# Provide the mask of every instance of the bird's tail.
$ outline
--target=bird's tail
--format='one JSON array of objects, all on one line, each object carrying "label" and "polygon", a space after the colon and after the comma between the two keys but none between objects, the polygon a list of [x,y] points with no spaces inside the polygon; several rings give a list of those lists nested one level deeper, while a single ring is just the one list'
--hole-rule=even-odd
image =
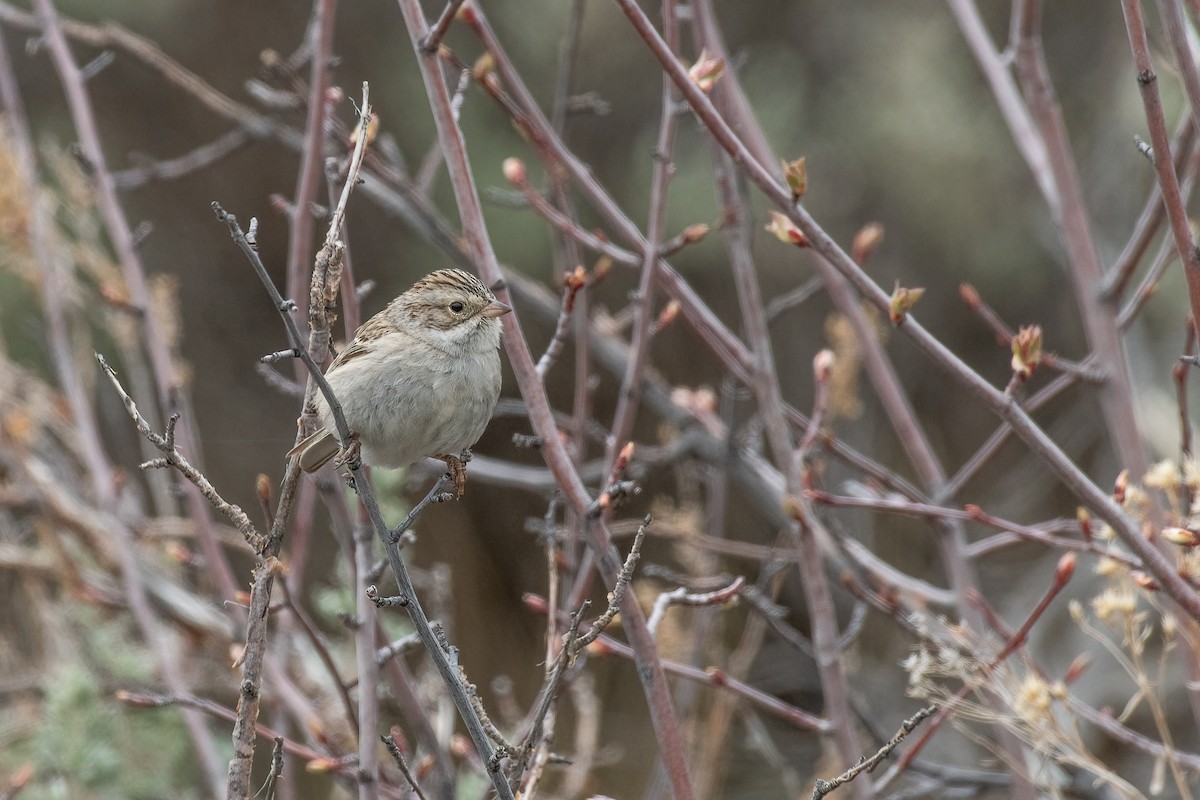
[{"label": "bird's tail", "polygon": [[340,445],[336,436],[327,429],[322,429],[302,440],[286,454],[290,458],[299,455],[299,465],[304,472],[314,473],[340,452]]}]

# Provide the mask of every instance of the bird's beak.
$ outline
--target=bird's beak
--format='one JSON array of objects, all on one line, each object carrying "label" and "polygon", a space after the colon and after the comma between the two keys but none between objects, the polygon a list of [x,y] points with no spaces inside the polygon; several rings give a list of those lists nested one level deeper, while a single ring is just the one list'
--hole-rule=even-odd
[{"label": "bird's beak", "polygon": [[497,300],[493,300],[479,312],[482,317],[487,318],[497,318],[512,311],[510,306]]}]

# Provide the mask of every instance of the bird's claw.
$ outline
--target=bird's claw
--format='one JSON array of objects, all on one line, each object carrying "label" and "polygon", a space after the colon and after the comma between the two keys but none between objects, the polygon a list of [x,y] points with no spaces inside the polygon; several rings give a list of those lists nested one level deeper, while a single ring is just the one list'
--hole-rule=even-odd
[{"label": "bird's claw", "polygon": [[447,463],[447,476],[453,481],[456,497],[461,498],[465,492],[465,488],[467,475],[466,460],[469,459],[469,454],[465,460],[459,456],[440,454],[434,457]]},{"label": "bird's claw", "polygon": [[336,458],[334,463],[338,467],[345,467],[350,470],[356,470],[361,467],[362,463],[361,458],[361,443],[358,434],[351,430],[349,440],[349,446],[343,449]]}]

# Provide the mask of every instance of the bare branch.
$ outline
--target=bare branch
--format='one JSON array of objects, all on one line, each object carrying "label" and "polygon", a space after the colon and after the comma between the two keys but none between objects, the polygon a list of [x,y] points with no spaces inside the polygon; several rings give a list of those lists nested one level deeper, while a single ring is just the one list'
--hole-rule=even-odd
[{"label": "bare branch", "polygon": [[141,414],[135,402],[127,393],[112,369],[101,354],[95,353],[95,358],[122,399],[127,411],[140,433],[165,455],[162,464],[153,462],[152,466],[170,466],[177,470],[200,491],[201,495],[206,499],[240,531],[253,552],[260,553],[267,540],[256,528],[240,507],[224,500],[204,475],[197,469],[179,452],[174,443],[174,421],[170,424],[165,436],[155,433]]},{"label": "bare branch", "polygon": [[895,735],[870,758],[863,758],[860,762],[832,780],[817,779],[812,796],[813,800],[819,800],[844,784],[853,780],[862,772],[871,772],[891,754],[895,749],[918,725],[937,711],[937,706],[929,706],[921,709],[903,722]]}]

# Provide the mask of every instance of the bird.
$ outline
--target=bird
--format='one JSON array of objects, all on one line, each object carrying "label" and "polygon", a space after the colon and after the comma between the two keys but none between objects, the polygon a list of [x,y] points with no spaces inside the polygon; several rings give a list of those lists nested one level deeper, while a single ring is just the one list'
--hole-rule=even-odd
[{"label": "bird", "polygon": [[353,435],[350,451],[342,453],[331,410],[322,393],[316,396],[316,411],[322,427],[288,452],[305,472],[314,473],[337,455],[339,465],[359,457],[370,466],[389,468],[405,467],[427,456],[445,461],[459,498],[465,490],[466,472],[464,453],[482,436],[498,401],[502,382],[500,355],[501,317],[512,311],[475,276],[461,269],[442,269],[425,276],[359,327],[351,343],[337,355],[325,374]]}]

